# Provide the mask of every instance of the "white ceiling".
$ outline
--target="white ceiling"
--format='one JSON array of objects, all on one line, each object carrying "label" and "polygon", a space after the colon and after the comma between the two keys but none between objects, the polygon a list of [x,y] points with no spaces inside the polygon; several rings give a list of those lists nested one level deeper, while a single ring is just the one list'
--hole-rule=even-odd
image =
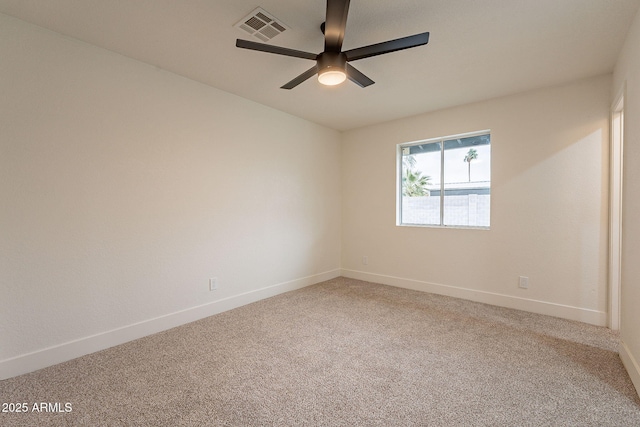
[{"label": "white ceiling", "polygon": [[314,77],[289,92],[279,87],[313,65],[312,61],[235,48],[235,38],[251,38],[243,31],[232,26],[259,5],[291,28],[273,39],[270,44],[317,53],[323,50],[323,36],[319,28],[324,19],[326,4],[324,0],[0,0],[0,12],[107,49],[329,127],[344,130],[435,110],[611,72],[640,0],[351,0],[344,45],[344,50],[429,31],[431,40],[428,45],[353,62],[359,70],[377,82],[364,90],[350,82],[331,88],[321,86]]}]

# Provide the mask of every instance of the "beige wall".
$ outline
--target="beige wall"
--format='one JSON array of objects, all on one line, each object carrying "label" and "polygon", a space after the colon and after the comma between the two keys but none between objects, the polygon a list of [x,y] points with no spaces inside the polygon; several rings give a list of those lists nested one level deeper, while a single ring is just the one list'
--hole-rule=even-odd
[{"label": "beige wall", "polygon": [[[340,274],[340,133],[107,51],[51,33],[0,14],[0,201],[0,378],[32,370],[260,298]],[[208,278],[219,278],[219,290],[208,291]]]},{"label": "beige wall", "polygon": [[638,261],[640,253],[640,189],[640,169],[637,165],[640,161],[640,13],[638,13],[627,38],[614,71],[612,96],[617,97],[626,86],[624,111],[625,117],[623,167],[622,251],[621,296],[621,347],[620,352],[622,359],[634,382],[636,389],[640,392],[640,312],[637,306],[640,301],[640,265]]},{"label": "beige wall", "polygon": [[[343,137],[343,220],[342,269],[346,275],[394,285],[424,290],[604,325],[607,320],[607,296],[608,112],[611,76],[602,76],[565,85],[440,111],[346,132]],[[481,130],[490,129],[492,137],[491,230],[396,227],[396,144]],[[518,276],[529,276],[529,290],[518,289]],[[361,261],[364,256],[369,257],[367,266]]]}]

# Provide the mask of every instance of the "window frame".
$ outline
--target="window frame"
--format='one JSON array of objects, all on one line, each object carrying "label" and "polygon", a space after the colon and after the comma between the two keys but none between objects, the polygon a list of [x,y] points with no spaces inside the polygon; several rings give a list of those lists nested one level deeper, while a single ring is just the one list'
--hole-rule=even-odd
[{"label": "window frame", "polygon": [[[445,158],[444,154],[445,150],[445,141],[456,139],[460,139],[484,135],[488,135],[491,139],[491,129],[485,129],[485,130],[456,134],[397,144],[396,149],[396,226],[408,227],[462,229],[485,230],[490,230],[491,222],[491,207],[489,215],[489,226],[465,225],[448,225],[444,224],[444,218],[445,186],[444,178],[445,172]],[[441,143],[440,184],[440,224],[423,224],[403,223],[402,218],[403,190],[402,186],[403,170],[403,149],[408,147],[434,143]],[[490,141],[490,151],[492,154],[492,145]],[[493,204],[491,199],[490,206]],[[490,176],[492,175],[490,169]]]}]

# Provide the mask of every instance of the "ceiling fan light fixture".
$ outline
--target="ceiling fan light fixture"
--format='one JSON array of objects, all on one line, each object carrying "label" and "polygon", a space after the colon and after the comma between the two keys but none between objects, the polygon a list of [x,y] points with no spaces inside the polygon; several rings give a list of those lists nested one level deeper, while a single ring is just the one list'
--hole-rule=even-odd
[{"label": "ceiling fan light fixture", "polygon": [[346,55],[340,52],[323,52],[317,57],[318,80],[321,84],[331,86],[337,85],[345,81],[347,77],[346,71],[347,65],[347,60]]},{"label": "ceiling fan light fixture", "polygon": [[342,83],[346,80],[347,76],[344,70],[338,67],[330,67],[322,70],[318,73],[318,80],[322,85],[332,86],[337,85]]}]

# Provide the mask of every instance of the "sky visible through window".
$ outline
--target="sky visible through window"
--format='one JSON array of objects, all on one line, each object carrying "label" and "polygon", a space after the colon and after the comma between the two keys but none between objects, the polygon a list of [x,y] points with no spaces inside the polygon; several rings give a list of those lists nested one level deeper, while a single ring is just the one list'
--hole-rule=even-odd
[{"label": "sky visible through window", "polygon": [[[474,147],[478,155],[477,159],[472,160],[470,169],[471,173],[471,181],[469,181],[469,164],[463,160],[469,151],[468,147],[446,150],[445,163],[445,184],[449,184],[475,182],[490,182],[491,158],[491,150],[490,145],[480,145]],[[432,152],[416,154],[415,156],[416,164],[415,168],[431,178],[429,188],[440,187],[441,181],[440,173],[441,157],[440,151],[432,151]]]}]

